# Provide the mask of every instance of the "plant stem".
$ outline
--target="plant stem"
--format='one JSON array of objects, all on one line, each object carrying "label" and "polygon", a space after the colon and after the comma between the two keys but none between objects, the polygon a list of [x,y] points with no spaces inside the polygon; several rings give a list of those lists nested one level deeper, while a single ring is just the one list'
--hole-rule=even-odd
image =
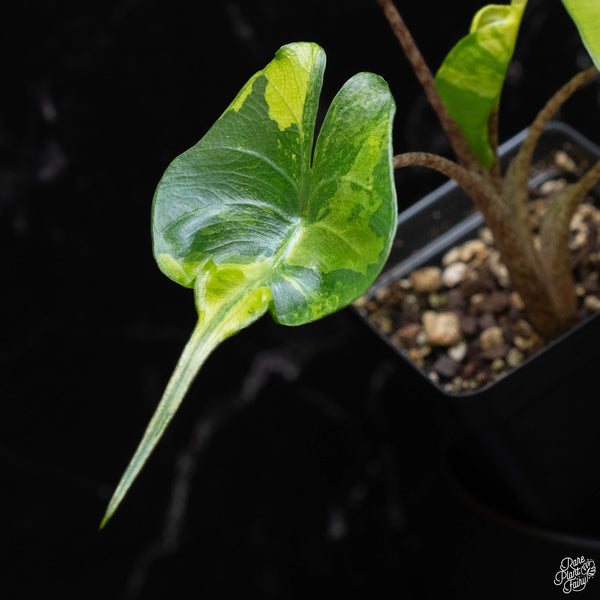
[{"label": "plant stem", "polygon": [[570,326],[575,316],[575,298],[573,277],[570,270],[568,245],[570,216],[589,189],[582,193],[584,187],[594,185],[595,167],[585,177],[581,188],[577,186],[564,190],[555,200],[560,206],[551,206],[542,226],[542,251],[535,247],[532,232],[529,225],[527,183],[535,149],[545,126],[564,102],[581,86],[598,73],[597,69],[592,67],[577,74],[554,94],[535,118],[519,151],[511,163],[503,179],[501,204],[492,203],[490,210],[484,213],[485,219],[493,234],[510,274],[513,285],[522,298],[529,316],[539,333],[548,340],[557,336]]},{"label": "plant stem", "polygon": [[589,169],[579,181],[576,185],[581,186],[583,192],[583,196],[589,193],[594,186],[600,181],[600,159]]},{"label": "plant stem", "polygon": [[497,193],[501,195],[502,189],[502,179],[501,166],[498,154],[499,136],[499,106],[497,106],[490,115],[488,126],[489,130],[489,139],[490,145],[493,151],[494,161],[489,172],[489,177]]},{"label": "plant stem", "polygon": [[462,132],[447,110],[436,88],[434,78],[428,66],[410,32],[392,0],[377,0],[383,11],[395,35],[399,41],[407,58],[411,65],[416,76],[423,88],[430,104],[436,113],[451,146],[460,164],[475,172],[479,172],[479,166]]},{"label": "plant stem", "polygon": [[577,182],[567,186],[558,192],[554,197],[544,217],[540,230],[540,249],[541,263],[546,281],[546,285],[554,305],[556,314],[567,324],[575,318],[576,304],[575,286],[573,280],[569,246],[570,234],[570,222],[578,207],[591,189],[600,180],[600,160]]},{"label": "plant stem", "polygon": [[572,94],[596,75],[598,74],[598,69],[594,66],[578,73],[559,89],[548,101],[535,118],[529,129],[527,137],[524,141],[515,160],[520,164],[520,173],[521,183],[525,186],[528,177],[534,152],[540,137],[546,125],[563,104],[570,98]]},{"label": "plant stem", "polygon": [[[556,195],[553,198],[550,206],[544,216],[541,228],[542,243],[546,239],[548,247],[558,245],[553,239],[557,234],[556,228],[560,223],[569,224],[577,208],[585,198],[592,188],[600,179],[600,159],[575,183],[568,185]],[[568,227],[565,228],[568,233]]]},{"label": "plant stem", "polygon": [[[393,156],[393,168],[402,168],[410,166],[419,166],[433,169],[454,180],[472,199],[477,209],[485,214],[490,204],[498,195],[490,185],[489,180],[457,163],[442,156],[423,152],[409,152]],[[497,201],[501,201],[498,196]]]},{"label": "plant stem", "polygon": [[204,362],[210,354],[220,342],[220,337],[213,335],[207,335],[206,328],[201,326],[199,322],[181,355],[160,402],[148,425],[141,441],[120,480],[107,508],[104,516],[100,525],[100,530],[104,527],[117,509],[133,482],[136,478],[168,426]]},{"label": "plant stem", "polygon": [[257,263],[249,276],[239,269],[238,265],[219,267],[210,261],[212,266],[208,265],[196,278],[194,288],[198,321],[190,339],[184,349],[156,410],[149,423],[140,443],[119,482],[100,525],[102,529],[116,510],[165,431],[204,362],[217,346],[226,339],[252,323],[265,313],[272,298],[270,289],[259,282],[269,264],[265,261]]}]

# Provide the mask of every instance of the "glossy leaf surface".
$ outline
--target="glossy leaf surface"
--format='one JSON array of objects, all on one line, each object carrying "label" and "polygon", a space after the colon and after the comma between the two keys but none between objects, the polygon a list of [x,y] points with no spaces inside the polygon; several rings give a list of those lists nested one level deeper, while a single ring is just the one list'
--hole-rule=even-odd
[{"label": "glossy leaf surface", "polygon": [[596,67],[600,69],[600,0],[562,0],[564,5],[577,27],[581,37]]},{"label": "glossy leaf surface", "polygon": [[490,167],[494,159],[494,152],[489,141],[489,118],[498,105],[507,69],[513,54],[526,0],[513,0],[510,5],[487,5],[476,14],[472,22],[469,34],[460,40],[446,57],[436,75],[436,86],[450,114],[460,127],[479,162],[486,167]]},{"label": "glossy leaf surface", "polygon": [[173,162],[157,188],[153,211],[154,254],[163,272],[179,283],[191,287],[209,259],[217,265],[236,265],[241,271],[261,269],[260,281],[272,291],[272,314],[278,322],[294,325],[317,319],[350,303],[373,281],[388,254],[396,211],[395,193],[392,183],[390,128],[395,104],[383,79],[363,72],[347,82],[333,101],[317,141],[312,168],[311,161],[317,107],[325,63],[324,51],[314,44],[302,43],[283,47],[269,65],[250,80],[224,114],[200,142]]},{"label": "glossy leaf surface", "polygon": [[395,105],[386,83],[376,75],[362,72],[349,80],[335,97],[324,120],[316,145],[313,141],[325,61],[324,51],[314,43],[294,43],[279,49],[274,60],[252,78],[200,142],[172,162],[158,185],[153,204],[153,237],[155,257],[162,271],[179,284],[194,288],[199,321],[154,416],[110,503],[103,524],[109,519],[166,428],[201,365],[218,344],[269,311],[278,322],[295,326],[323,317],[349,304],[367,289],[379,273],[389,253],[396,226],[397,211],[392,162],[391,131]]}]

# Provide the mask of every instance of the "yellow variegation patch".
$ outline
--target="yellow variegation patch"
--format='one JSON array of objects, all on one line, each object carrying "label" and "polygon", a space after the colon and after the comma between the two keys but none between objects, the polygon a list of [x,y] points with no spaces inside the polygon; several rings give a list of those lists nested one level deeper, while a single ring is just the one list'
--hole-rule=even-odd
[{"label": "yellow variegation patch", "polygon": [[200,268],[200,263],[194,262],[180,262],[167,253],[160,253],[156,259],[158,265],[162,272],[166,274],[170,278],[185,287],[193,287],[194,281],[199,268]]},{"label": "yellow variegation patch", "polygon": [[267,85],[265,95],[270,118],[276,122],[282,131],[296,123],[302,135],[302,120],[311,74],[311,68],[315,61],[320,49],[313,44],[294,44],[293,50],[289,47],[284,47],[276,54],[276,58],[263,70],[267,78]]},{"label": "yellow variegation patch", "polygon": [[229,107],[228,110],[230,109],[236,111],[236,112],[240,110],[249,94],[251,93],[254,83],[254,82],[261,73],[259,72],[254,75],[243,87]]}]

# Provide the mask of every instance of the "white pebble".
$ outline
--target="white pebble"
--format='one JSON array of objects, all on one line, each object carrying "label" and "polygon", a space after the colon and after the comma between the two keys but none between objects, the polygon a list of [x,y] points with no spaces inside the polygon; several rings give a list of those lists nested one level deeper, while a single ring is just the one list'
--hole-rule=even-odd
[{"label": "white pebble", "polygon": [[462,335],[458,316],[454,313],[450,312],[442,312],[426,311],[423,315],[423,324],[427,337],[428,343],[432,345],[443,346],[454,346],[462,339]]},{"label": "white pebble", "polygon": [[444,270],[441,277],[443,284],[447,287],[452,288],[465,280],[469,267],[463,262],[455,262],[448,265]]}]

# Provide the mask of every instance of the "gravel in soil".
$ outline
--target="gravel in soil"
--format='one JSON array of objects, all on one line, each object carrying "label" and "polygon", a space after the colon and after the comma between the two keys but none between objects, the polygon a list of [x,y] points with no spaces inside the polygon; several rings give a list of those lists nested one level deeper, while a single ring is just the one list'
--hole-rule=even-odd
[{"label": "gravel in soil", "polygon": [[[354,303],[386,337],[432,379],[451,392],[457,393],[474,390],[501,377],[541,349],[547,343],[536,332],[525,312],[521,297],[511,289],[508,271],[495,247],[491,231],[483,226],[475,237],[447,251],[439,264],[425,266],[375,291],[374,295],[365,295]],[[571,239],[572,263],[578,299],[578,321],[600,311],[600,211],[589,198],[577,210],[571,222]],[[534,231],[549,202],[551,194],[566,182],[563,177],[548,180],[531,190],[530,214]],[[569,160],[560,150],[554,157],[555,165]]]}]

